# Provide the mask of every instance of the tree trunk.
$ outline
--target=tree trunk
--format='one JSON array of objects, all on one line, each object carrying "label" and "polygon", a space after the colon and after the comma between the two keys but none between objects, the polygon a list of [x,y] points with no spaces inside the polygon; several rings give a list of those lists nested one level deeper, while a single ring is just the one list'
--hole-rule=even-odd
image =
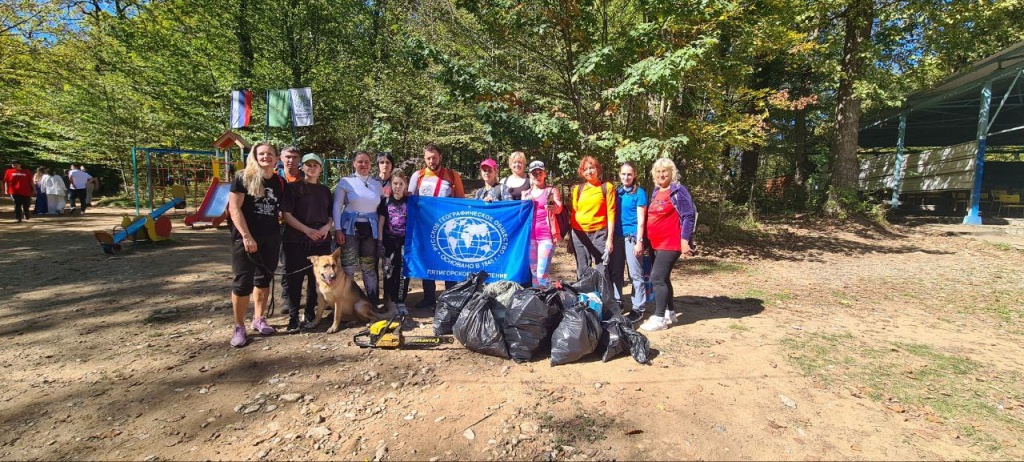
[{"label": "tree trunk", "polygon": [[239,64],[239,83],[244,87],[252,84],[253,69],[255,60],[251,28],[249,18],[252,14],[250,6],[249,0],[239,0],[238,10],[236,16],[236,27],[235,34],[238,41],[240,59]]},{"label": "tree trunk", "polygon": [[841,71],[837,99],[837,136],[832,151],[833,162],[828,204],[825,209],[827,213],[834,216],[842,215],[849,207],[850,202],[855,199],[856,188],[858,179],[858,164],[857,159],[858,135],[861,112],[861,102],[854,92],[855,83],[863,76],[865,60],[862,54],[865,42],[870,39],[874,13],[874,5],[872,0],[852,0],[845,13],[845,31]]}]

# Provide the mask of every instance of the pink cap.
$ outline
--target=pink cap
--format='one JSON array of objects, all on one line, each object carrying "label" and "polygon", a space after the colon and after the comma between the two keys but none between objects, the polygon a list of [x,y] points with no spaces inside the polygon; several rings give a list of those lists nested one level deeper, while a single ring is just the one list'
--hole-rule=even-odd
[{"label": "pink cap", "polygon": [[497,168],[497,164],[495,160],[491,158],[488,158],[483,161],[480,164],[481,167],[489,167],[496,170]]}]

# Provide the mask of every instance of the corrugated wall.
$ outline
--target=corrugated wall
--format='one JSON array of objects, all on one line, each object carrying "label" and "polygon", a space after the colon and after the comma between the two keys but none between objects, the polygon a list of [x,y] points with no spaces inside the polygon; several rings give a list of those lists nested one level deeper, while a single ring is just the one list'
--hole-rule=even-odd
[{"label": "corrugated wall", "polygon": [[[971,189],[973,185],[977,150],[977,142],[972,142],[906,155],[904,165],[901,191],[907,193],[915,192]],[[860,186],[863,191],[874,191],[893,188],[894,180],[895,154],[875,155],[862,159],[860,175]]]}]

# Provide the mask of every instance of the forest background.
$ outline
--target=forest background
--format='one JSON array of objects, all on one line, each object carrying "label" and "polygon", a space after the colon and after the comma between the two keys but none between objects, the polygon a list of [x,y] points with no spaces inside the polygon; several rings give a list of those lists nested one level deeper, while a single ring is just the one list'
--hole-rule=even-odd
[{"label": "forest background", "polygon": [[[477,162],[489,155],[503,162],[514,149],[547,162],[557,183],[571,183],[581,155],[594,155],[608,166],[630,159],[645,173],[657,157],[673,157],[699,203],[719,212],[791,209],[842,212],[856,206],[856,132],[864,116],[899,104],[903,97],[1021,39],[1024,26],[1024,0],[978,1],[944,0],[384,0],[0,0],[0,159],[21,158],[27,165],[89,163],[118,171],[125,188],[131,185],[131,147],[206,149],[228,127],[230,90],[251,88],[256,96],[252,127],[240,131],[245,138],[298,145],[305,151],[342,159],[357,149],[392,151],[401,160],[417,159],[426,141],[441,145],[449,165],[475,178]],[[312,87],[316,124],[295,129],[263,127],[264,90]],[[756,186],[781,174],[794,177],[784,201],[761,201]]]}]

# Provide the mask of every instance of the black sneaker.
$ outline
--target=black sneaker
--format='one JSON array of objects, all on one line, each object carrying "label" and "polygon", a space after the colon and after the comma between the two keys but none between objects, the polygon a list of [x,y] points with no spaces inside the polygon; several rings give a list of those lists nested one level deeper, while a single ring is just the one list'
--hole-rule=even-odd
[{"label": "black sneaker", "polygon": [[632,311],[623,316],[632,323],[635,324],[641,320],[642,320],[644,313],[643,311],[638,312],[636,311]]},{"label": "black sneaker", "polygon": [[436,301],[425,300],[421,300],[415,307],[417,309],[429,309],[433,310],[436,304]]}]

